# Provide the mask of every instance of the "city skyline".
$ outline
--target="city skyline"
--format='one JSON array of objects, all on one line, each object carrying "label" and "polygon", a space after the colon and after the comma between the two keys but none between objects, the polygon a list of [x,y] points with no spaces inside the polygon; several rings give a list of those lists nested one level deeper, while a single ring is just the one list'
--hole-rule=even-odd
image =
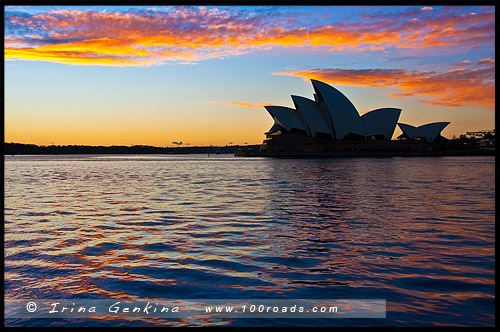
[{"label": "city skyline", "polygon": [[[399,121],[417,126],[432,122],[449,121],[450,125],[441,134],[449,138],[471,131],[494,129],[495,89],[495,8],[491,6],[352,6],[261,6],[175,6],[169,7],[121,6],[115,7],[93,6],[5,6],[5,13],[5,116],[5,142],[66,145],[137,145],[172,146],[176,142],[194,146],[261,143],[272,122],[263,105],[294,106],[290,94],[312,98],[311,78],[324,81],[348,96],[361,115],[379,107],[393,107],[402,109]],[[402,133],[397,128],[393,138]]]}]

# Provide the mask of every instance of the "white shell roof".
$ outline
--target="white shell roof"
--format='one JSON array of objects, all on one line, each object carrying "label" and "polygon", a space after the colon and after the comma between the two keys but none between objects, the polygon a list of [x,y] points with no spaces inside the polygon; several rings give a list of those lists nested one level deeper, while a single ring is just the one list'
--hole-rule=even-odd
[{"label": "white shell roof", "polygon": [[403,132],[405,134],[411,139],[417,137],[415,136],[416,132],[416,127],[411,125],[400,123],[398,123],[398,125]]},{"label": "white shell roof", "polygon": [[273,125],[266,134],[271,133],[273,133],[283,129],[283,127],[277,123],[275,122]]},{"label": "white shell roof", "polygon": [[424,138],[427,142],[431,142],[435,140],[439,136],[441,132],[450,122],[436,122],[427,124],[417,127],[406,124],[398,123],[399,126],[403,132],[410,138]]},{"label": "white shell roof", "polygon": [[311,136],[316,137],[318,132],[326,133],[331,135],[332,133],[328,125],[328,119],[318,103],[310,99],[304,97],[292,95],[292,99],[308,130],[308,134]]},{"label": "white shell roof", "polygon": [[375,127],[368,121],[364,117],[360,117],[354,124],[350,131],[348,132],[364,136],[370,136],[383,134],[380,130]]},{"label": "white shell roof", "polygon": [[321,102],[325,101],[332,120],[335,133],[335,137],[339,140],[345,137],[349,132],[350,128],[354,126],[356,122],[360,117],[355,107],[345,95],[333,87],[323,82],[311,79],[311,81],[319,101]]},{"label": "white shell roof", "polygon": [[380,108],[366,113],[361,116],[365,123],[368,123],[378,130],[384,137],[389,140],[391,139],[401,112],[401,109],[393,108]]},{"label": "white shell roof", "polygon": [[292,128],[306,131],[305,126],[300,117],[300,116],[296,110],[292,108],[281,106],[264,106],[274,119],[276,123],[280,125],[288,131],[292,131]]}]

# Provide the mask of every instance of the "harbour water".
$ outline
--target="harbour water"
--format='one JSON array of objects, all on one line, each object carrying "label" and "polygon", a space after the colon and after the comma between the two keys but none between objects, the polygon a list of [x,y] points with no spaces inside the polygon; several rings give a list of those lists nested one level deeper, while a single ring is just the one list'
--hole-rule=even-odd
[{"label": "harbour water", "polygon": [[385,299],[386,318],[238,318],[220,318],[198,315],[177,318],[111,317],[49,319],[6,318],[6,326],[407,326],[494,326],[495,319],[495,157],[444,157],[301,159],[240,158],[227,155],[50,155],[44,156],[4,156],[5,299],[207,299],[330,299]]}]

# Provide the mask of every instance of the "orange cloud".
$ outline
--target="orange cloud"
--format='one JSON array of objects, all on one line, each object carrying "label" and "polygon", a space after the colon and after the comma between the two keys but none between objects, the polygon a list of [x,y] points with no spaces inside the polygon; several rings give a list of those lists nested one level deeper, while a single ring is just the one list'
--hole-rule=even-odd
[{"label": "orange cloud", "polygon": [[269,13],[251,16],[243,15],[228,8],[174,7],[167,10],[138,9],[125,12],[114,12],[90,10],[59,10],[37,15],[6,13],[5,54],[6,59],[23,59],[49,61],[87,65],[92,64],[114,65],[119,66],[160,64],[169,61],[190,63],[205,59],[238,55],[261,49],[276,47],[325,48],[331,51],[360,50],[381,50],[393,47],[415,48],[430,47],[476,47],[485,43],[494,44],[494,11],[487,11],[465,15],[447,11],[436,16],[427,16],[433,12],[426,7],[405,12],[399,15],[368,16],[355,23],[338,22],[325,25],[313,25],[309,27],[282,23],[293,19],[293,14],[275,19]]},{"label": "orange cloud", "polygon": [[208,103],[216,103],[224,105],[233,105],[245,107],[250,108],[261,108],[265,106],[270,106],[273,104],[265,103],[251,103],[247,102],[229,101],[225,101],[219,102],[211,101]]},{"label": "orange cloud", "polygon": [[307,80],[312,79],[321,80],[336,85],[383,87],[391,87],[398,88],[402,92],[387,94],[392,97],[400,97],[419,96],[424,98],[419,101],[427,104],[454,107],[469,105],[477,105],[493,110],[495,106],[495,73],[494,60],[484,59],[476,62],[476,66],[485,68],[469,69],[461,68],[444,72],[422,71],[411,71],[403,69],[340,69],[336,68],[326,69],[312,69],[300,71],[277,72],[272,75],[285,75],[302,77]]},{"label": "orange cloud", "polygon": [[133,56],[143,56],[148,54],[145,50],[138,50],[124,44],[120,41],[107,38],[101,38],[99,39],[82,41],[70,43],[51,44],[32,48],[5,48],[5,58],[18,58],[40,60],[53,61],[72,64],[80,64],[121,65],[138,65],[139,61],[134,61]]},{"label": "orange cloud", "polygon": [[5,48],[5,58],[15,58],[29,60],[35,60],[50,61],[68,64],[89,65],[127,66],[136,66],[140,64],[139,62],[132,59],[128,59],[120,57],[113,56],[99,55],[91,52],[71,51],[44,50],[39,48],[21,48],[17,49],[13,48]]}]

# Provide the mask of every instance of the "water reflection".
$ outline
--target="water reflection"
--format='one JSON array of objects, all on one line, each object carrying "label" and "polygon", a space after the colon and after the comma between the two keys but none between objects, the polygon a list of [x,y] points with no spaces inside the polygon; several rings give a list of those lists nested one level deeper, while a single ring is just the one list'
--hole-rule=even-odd
[{"label": "water reflection", "polygon": [[[382,298],[388,301],[388,320],[381,324],[426,324],[491,325],[494,320],[494,187],[492,180],[495,158],[373,158],[322,160],[298,160],[154,156],[17,157],[5,161],[5,297],[59,298],[74,297],[153,298],[274,298]],[[233,324],[231,320],[210,322],[210,324]]]}]

